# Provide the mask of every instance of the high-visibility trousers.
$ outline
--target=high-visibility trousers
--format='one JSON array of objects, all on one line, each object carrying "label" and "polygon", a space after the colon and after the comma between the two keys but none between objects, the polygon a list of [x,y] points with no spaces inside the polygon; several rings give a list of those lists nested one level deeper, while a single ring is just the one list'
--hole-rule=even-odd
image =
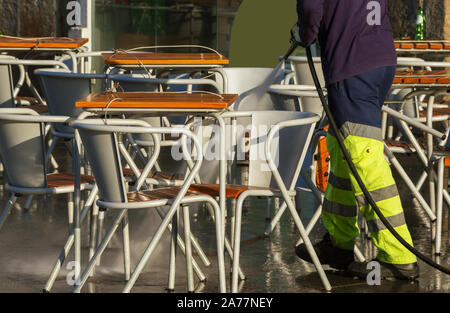
[{"label": "high-visibility trousers", "polygon": [[[337,121],[341,133],[345,139],[344,143],[361,178],[382,213],[398,233],[412,246],[412,240],[406,224],[403,210],[398,191],[389,166],[384,157],[384,144],[381,137],[381,107],[393,78],[394,69],[388,67],[382,68],[350,78],[328,87],[328,93],[330,108]],[[323,222],[330,235],[333,245],[342,249],[353,250],[356,239],[360,233],[357,222],[358,210],[362,213],[367,222],[369,234],[378,250],[377,259],[386,263],[399,264],[407,264],[416,262],[416,257],[395,238],[381,221],[373,209],[367,202],[341,151],[334,133],[329,132],[327,139],[327,145],[330,155],[330,173],[324,199],[322,217]]]}]

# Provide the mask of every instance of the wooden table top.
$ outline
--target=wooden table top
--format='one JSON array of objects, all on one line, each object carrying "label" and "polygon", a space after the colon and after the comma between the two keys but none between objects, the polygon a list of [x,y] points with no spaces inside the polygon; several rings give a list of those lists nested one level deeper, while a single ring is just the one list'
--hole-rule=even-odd
[{"label": "wooden table top", "polygon": [[78,48],[82,46],[88,42],[88,38],[78,38],[56,37],[44,37],[40,38],[20,37],[16,37],[0,36],[0,48],[38,48],[61,49],[74,49]]},{"label": "wooden table top", "polygon": [[138,53],[117,52],[115,53],[108,53],[102,54],[105,64],[112,65],[140,65],[141,63],[144,65],[225,65],[229,64],[229,60],[222,55],[215,53],[154,53],[150,52]]},{"label": "wooden table top", "polygon": [[[238,99],[238,95],[234,94],[224,94],[218,95],[207,93],[195,93],[191,94],[181,93],[140,92],[119,92],[115,93],[93,93],[82,99],[76,102],[76,107],[81,108],[93,108],[106,109],[107,107],[111,109],[125,108],[148,109],[225,109],[229,107]],[[114,99],[119,99],[114,101]]]},{"label": "wooden table top", "polygon": [[413,71],[407,70],[405,71],[397,71],[394,80],[393,84],[442,84],[446,85],[450,84],[450,77],[446,70],[436,70],[432,71],[424,70],[419,70]]},{"label": "wooden table top", "polygon": [[437,51],[448,50],[450,53],[450,41],[412,41],[404,40],[406,41],[395,41],[395,47],[396,49],[407,50],[422,50]]}]

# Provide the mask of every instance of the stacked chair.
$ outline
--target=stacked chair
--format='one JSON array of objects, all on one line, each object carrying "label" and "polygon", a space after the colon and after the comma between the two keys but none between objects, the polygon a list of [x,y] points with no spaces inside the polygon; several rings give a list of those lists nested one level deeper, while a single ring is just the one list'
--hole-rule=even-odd
[{"label": "stacked chair", "polygon": [[[30,109],[14,108],[1,108],[0,113],[0,156],[4,165],[7,183],[5,188],[10,194],[10,198],[0,217],[0,227],[4,224],[17,198],[23,195],[41,195],[68,194],[68,212],[70,228],[70,236],[74,237],[77,247],[81,244],[79,236],[74,236],[74,230],[72,226],[73,210],[73,195],[76,190],[74,174],[70,173],[47,174],[45,160],[46,151],[44,123],[59,123],[63,124],[69,122],[66,116],[42,116]],[[82,211],[87,212],[93,203],[97,193],[93,177],[82,175],[80,179],[80,190],[91,190],[90,194]],[[75,255],[75,261],[81,262],[80,255]]]},{"label": "stacked chair", "polygon": [[[331,287],[303,226],[292,199],[296,195],[295,186],[301,170],[303,162],[313,134],[314,128],[321,117],[315,114],[300,112],[266,111],[258,111],[250,114],[252,125],[266,125],[269,131],[265,133],[252,132],[251,141],[255,143],[251,149],[249,169],[249,185],[228,185],[226,195],[231,199],[236,200],[236,207],[233,237],[233,261],[231,291],[238,292],[239,266],[239,260],[241,240],[242,210],[244,200],[249,197],[277,197],[282,199],[289,210],[295,224],[307,246],[325,289],[330,291]],[[193,184],[191,190],[208,194],[212,196],[218,196],[219,186],[208,184],[204,185]],[[264,155],[259,155],[259,151],[265,151]]]},{"label": "stacked chair", "polygon": [[[169,288],[174,288],[175,278],[175,263],[177,239],[177,219],[178,211],[182,208],[183,213],[184,243],[186,259],[187,279],[187,291],[194,292],[194,285],[193,266],[189,217],[189,204],[197,202],[207,202],[214,207],[216,226],[216,238],[218,255],[219,277],[219,291],[225,292],[225,274],[222,237],[223,233],[221,226],[220,209],[216,201],[210,196],[189,189],[201,165],[202,160],[200,152],[194,166],[181,187],[160,188],[149,190],[140,190],[158,157],[159,149],[157,144],[153,155],[145,166],[133,189],[127,192],[120,159],[117,137],[120,133],[137,134],[170,134],[177,133],[187,137],[193,141],[196,151],[201,152],[202,148],[195,136],[188,130],[181,128],[152,127],[142,120],[108,120],[106,126],[104,120],[74,121],[73,126],[79,131],[99,188],[99,207],[118,210],[118,214],[82,275],[79,283],[73,291],[79,292],[89,276],[99,258],[108,244],[120,223],[127,224],[127,212],[134,209],[148,209],[166,206],[170,207],[133,272],[130,272],[129,249],[125,249],[126,278],[127,282],[123,292],[129,292],[133,286],[160,241],[162,235],[170,225],[172,230],[169,273]],[[153,136],[154,143],[158,143],[158,136]]]}]

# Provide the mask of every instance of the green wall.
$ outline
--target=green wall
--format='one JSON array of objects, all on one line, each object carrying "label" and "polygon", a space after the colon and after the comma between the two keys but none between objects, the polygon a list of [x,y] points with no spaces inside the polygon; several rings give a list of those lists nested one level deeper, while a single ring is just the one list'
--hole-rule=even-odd
[{"label": "green wall", "polygon": [[244,0],[240,7],[234,22],[231,35],[230,52],[230,66],[237,67],[275,67],[279,62],[278,57],[285,54],[289,47],[290,30],[297,20],[296,7],[296,0]]}]

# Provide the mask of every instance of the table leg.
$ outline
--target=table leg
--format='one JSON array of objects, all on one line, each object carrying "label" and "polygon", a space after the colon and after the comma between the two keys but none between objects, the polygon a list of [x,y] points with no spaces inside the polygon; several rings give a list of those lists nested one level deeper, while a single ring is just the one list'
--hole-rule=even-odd
[{"label": "table leg", "polygon": [[[74,260],[78,268],[81,268],[81,233],[80,210],[80,203],[81,183],[81,179],[79,153],[79,149],[80,139],[79,134],[77,130],[75,130],[75,137],[73,141],[73,161],[74,183],[74,194],[73,198],[74,214]],[[75,283],[77,285],[79,281],[79,277],[80,273],[76,272]]]},{"label": "table leg", "polygon": [[226,203],[226,187],[227,171],[226,148],[226,131],[225,122],[223,118],[220,114],[211,114],[217,121],[219,126],[220,134],[220,157],[219,164],[220,162],[219,177],[219,187],[220,185],[219,194],[219,204],[221,211],[222,217],[221,215],[222,221],[222,247],[224,246],[225,232],[225,225]]}]

